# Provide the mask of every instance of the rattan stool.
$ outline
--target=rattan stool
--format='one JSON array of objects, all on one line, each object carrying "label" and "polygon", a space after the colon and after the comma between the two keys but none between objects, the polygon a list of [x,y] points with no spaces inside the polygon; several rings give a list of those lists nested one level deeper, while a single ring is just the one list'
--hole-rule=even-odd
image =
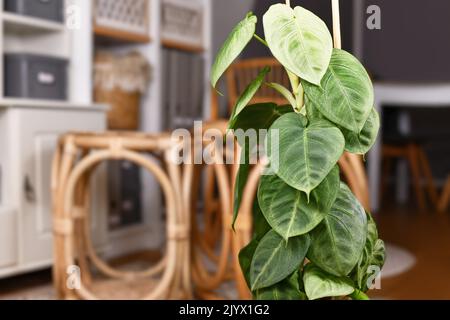
[{"label": "rattan stool", "polygon": [[[192,272],[196,296],[205,299],[223,299],[219,289],[224,282],[233,281],[236,287],[239,299],[252,299],[239,264],[238,257],[240,250],[250,242],[252,237],[252,214],[250,210],[241,213],[236,226],[236,230],[232,230],[234,191],[239,160],[236,156],[240,154],[239,146],[235,144],[227,149],[225,145],[213,143],[204,136],[203,147],[195,152],[213,154],[213,163],[207,164],[195,165],[192,192]],[[224,137],[227,130],[228,121],[215,121],[203,125],[204,133],[211,129],[215,129]],[[246,186],[246,194],[253,194],[257,187],[259,176],[259,171],[257,175],[252,174]],[[200,191],[203,190],[203,210],[200,216],[197,211]],[[225,163],[228,156],[235,160],[231,164]],[[263,167],[259,166],[254,171]],[[202,189],[201,180],[204,184]],[[198,221],[201,216],[202,222]]]},{"label": "rattan stool", "polygon": [[[104,134],[70,133],[61,137],[54,159],[52,174],[54,242],[54,282],[58,297],[66,299],[110,299],[109,292],[122,293],[121,298],[135,298],[128,291],[136,291],[135,283],[144,284],[146,288],[139,298],[147,300],[192,298],[190,263],[190,222],[187,209],[188,196],[192,175],[192,166],[186,164],[182,167],[171,160],[171,156],[178,152],[180,145],[168,135],[152,136],[135,133],[120,133],[110,132]],[[126,160],[137,164],[148,170],[156,178],[164,194],[167,217],[167,244],[164,258],[158,263],[147,270],[139,272],[128,272],[114,269],[100,258],[93,247],[90,231],[90,196],[89,183],[90,177],[98,165],[107,160]],[[81,280],[75,288],[69,288],[67,272],[74,267],[80,270]],[[111,280],[103,281],[93,276],[90,269],[91,265]],[[161,167],[147,157],[149,155],[159,157],[163,163]]]}]

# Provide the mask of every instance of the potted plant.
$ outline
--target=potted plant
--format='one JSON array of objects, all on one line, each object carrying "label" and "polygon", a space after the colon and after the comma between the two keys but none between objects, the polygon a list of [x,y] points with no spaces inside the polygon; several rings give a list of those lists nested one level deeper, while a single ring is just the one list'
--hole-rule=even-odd
[{"label": "potted plant", "polygon": [[[252,39],[260,41],[285,68],[290,80],[291,89],[276,83],[267,84],[285,97],[289,106],[278,106],[272,103],[249,105],[252,98],[261,87],[270,69],[265,67],[239,98],[230,120],[230,130],[245,129],[268,130],[265,141],[269,166],[274,174],[262,175],[254,208],[254,237],[251,243],[240,252],[239,260],[249,287],[256,299],[310,299],[337,298],[366,299],[373,270],[381,270],[385,259],[384,242],[379,239],[376,224],[340,177],[338,161],[345,152],[363,155],[367,153],[376,140],[380,125],[379,115],[374,108],[374,95],[372,83],[365,69],[357,59],[346,51],[333,47],[333,39],[325,23],[313,13],[299,6],[293,9],[287,1],[271,6],[263,17],[265,39],[255,34],[258,18],[250,12],[233,30],[219,52],[212,69],[212,84],[215,88],[219,79]],[[243,190],[249,174],[250,149],[245,139],[239,141],[243,148],[243,157],[237,177],[234,215],[236,221]]]}]

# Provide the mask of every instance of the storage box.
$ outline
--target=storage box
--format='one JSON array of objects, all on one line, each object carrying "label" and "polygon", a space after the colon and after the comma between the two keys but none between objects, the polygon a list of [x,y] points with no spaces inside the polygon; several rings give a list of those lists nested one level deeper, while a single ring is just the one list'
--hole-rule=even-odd
[{"label": "storage box", "polygon": [[40,99],[53,100],[67,100],[67,73],[68,61],[64,59],[28,54],[5,54],[5,73],[4,77],[5,89],[5,94],[7,97]]},{"label": "storage box", "polygon": [[172,42],[193,46],[203,46],[204,38],[204,29],[205,25],[204,18],[204,9],[202,4],[198,1],[172,0],[163,0],[161,6],[161,36],[163,41]]},{"label": "storage box", "polygon": [[5,10],[11,12],[23,15],[31,16],[43,19],[56,21],[59,22],[63,22],[64,0],[5,0]]}]

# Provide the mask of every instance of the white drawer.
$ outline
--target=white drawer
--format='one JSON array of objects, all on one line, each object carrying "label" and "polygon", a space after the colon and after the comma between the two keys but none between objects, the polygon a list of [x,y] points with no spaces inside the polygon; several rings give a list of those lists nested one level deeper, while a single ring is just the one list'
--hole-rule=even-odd
[{"label": "white drawer", "polygon": [[8,267],[13,266],[17,263],[18,259],[17,234],[17,215],[16,211],[2,208],[0,208],[0,268]]}]

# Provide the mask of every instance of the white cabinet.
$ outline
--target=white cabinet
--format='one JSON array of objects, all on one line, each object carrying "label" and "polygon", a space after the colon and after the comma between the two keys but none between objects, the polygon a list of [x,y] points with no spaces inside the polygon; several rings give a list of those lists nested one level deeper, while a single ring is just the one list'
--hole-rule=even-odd
[{"label": "white cabinet", "polygon": [[[52,261],[52,223],[51,188],[50,184],[52,160],[58,137],[62,134],[71,131],[105,131],[105,114],[102,109],[50,108],[36,108],[12,107],[0,113],[0,126],[7,126],[7,130],[0,131],[7,135],[7,148],[2,148],[6,157],[0,157],[0,164],[4,172],[2,186],[6,189],[4,193],[3,205],[16,208],[16,212],[4,213],[0,212],[0,276],[11,271],[30,270],[40,267],[50,266]],[[95,195],[93,206],[93,234],[97,243],[101,244],[105,242],[107,235],[106,212],[106,176],[104,168],[99,168],[93,180],[93,191]],[[10,270],[1,270],[5,267],[10,267]]]},{"label": "white cabinet", "polygon": [[16,238],[17,234],[17,214],[13,209],[0,209],[0,268],[4,268],[14,266],[18,261],[18,250]]}]

